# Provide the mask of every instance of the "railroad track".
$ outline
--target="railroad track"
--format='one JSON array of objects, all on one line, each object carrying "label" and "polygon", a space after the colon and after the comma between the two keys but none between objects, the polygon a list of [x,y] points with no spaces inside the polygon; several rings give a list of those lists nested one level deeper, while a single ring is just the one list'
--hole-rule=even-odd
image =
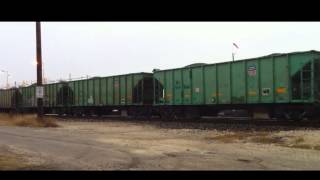
[{"label": "railroad track", "polygon": [[97,117],[99,116],[81,117],[66,116],[48,115],[44,116],[51,117],[56,117],[59,121],[82,122],[105,122],[116,121],[129,122],[143,124],[143,123],[148,124],[156,125],[161,127],[172,128],[185,128],[208,129],[213,129],[228,130],[232,129],[247,130],[281,130],[310,129],[320,129],[320,121],[303,120],[298,122],[294,121],[284,120],[277,120],[251,119],[242,117],[240,118],[232,117],[234,118],[218,117],[205,117],[197,119],[179,120],[164,120],[157,117],[153,117],[148,119],[144,118],[123,117],[119,116],[105,116]]}]

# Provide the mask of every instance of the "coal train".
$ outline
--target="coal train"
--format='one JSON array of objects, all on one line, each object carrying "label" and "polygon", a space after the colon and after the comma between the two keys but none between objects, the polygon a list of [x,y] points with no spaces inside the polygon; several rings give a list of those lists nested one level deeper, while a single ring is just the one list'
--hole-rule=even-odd
[{"label": "coal train", "polygon": [[[245,111],[251,118],[259,114],[264,114],[268,118],[280,118],[299,120],[305,118],[315,118],[319,115],[320,87],[320,51],[309,51],[275,54],[255,58],[211,64],[194,64],[180,68],[163,70],[154,69],[152,73],[135,73],[104,77],[97,77],[80,80],[44,84],[44,112],[50,114],[64,114],[78,116],[105,115],[118,113],[124,116],[144,117],[157,116],[168,119],[179,118],[192,118],[202,116],[214,116],[227,110],[238,110]],[[37,108],[36,84],[25,87],[13,88],[0,90],[0,110],[4,112],[35,112]]]}]

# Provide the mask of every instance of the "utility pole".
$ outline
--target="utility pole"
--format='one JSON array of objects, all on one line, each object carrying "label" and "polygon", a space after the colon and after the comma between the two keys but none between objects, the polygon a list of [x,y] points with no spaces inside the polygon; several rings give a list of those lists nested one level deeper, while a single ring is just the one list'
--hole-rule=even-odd
[{"label": "utility pole", "polygon": [[45,77],[44,66],[44,62],[41,61],[42,65],[41,68],[42,66],[42,79],[43,77],[42,82],[44,85],[45,83]]},{"label": "utility pole", "polygon": [[36,93],[37,99],[38,117],[38,119],[42,120],[43,118],[43,95],[42,76],[42,63],[41,44],[41,27],[40,22],[36,22],[36,45],[37,63],[37,88]]},{"label": "utility pole", "polygon": [[235,53],[232,53],[232,60],[234,63],[234,57]]}]

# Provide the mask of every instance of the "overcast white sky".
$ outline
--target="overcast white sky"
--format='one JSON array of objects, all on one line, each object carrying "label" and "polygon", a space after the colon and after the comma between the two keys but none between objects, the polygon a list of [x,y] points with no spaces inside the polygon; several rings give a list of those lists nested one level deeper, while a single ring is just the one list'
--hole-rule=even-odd
[{"label": "overcast white sky", "polygon": [[[72,78],[88,75],[93,76],[104,76],[138,72],[151,72],[153,68],[163,69],[180,67],[199,62],[210,63],[230,61],[233,48],[232,43],[234,42],[241,48],[237,50],[236,59],[241,59],[267,55],[273,53],[282,53],[294,51],[320,50],[320,22],[314,22],[42,22],[42,49],[45,77],[50,80],[67,79],[71,73]],[[25,80],[36,80],[36,68],[34,64],[36,57],[35,22],[0,22],[0,69],[8,70],[11,75],[9,81],[12,85],[15,80],[18,84]],[[0,87],[4,87],[6,77],[4,73],[0,73]]]}]

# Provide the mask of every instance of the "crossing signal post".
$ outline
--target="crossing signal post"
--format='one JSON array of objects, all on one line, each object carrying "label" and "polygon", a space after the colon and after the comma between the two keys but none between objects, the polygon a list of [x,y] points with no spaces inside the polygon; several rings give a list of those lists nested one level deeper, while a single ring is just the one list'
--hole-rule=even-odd
[{"label": "crossing signal post", "polygon": [[43,118],[43,93],[42,76],[42,63],[41,44],[41,27],[40,22],[36,22],[36,42],[37,66],[37,83],[36,94],[37,102],[38,114],[38,118],[42,120]]}]

